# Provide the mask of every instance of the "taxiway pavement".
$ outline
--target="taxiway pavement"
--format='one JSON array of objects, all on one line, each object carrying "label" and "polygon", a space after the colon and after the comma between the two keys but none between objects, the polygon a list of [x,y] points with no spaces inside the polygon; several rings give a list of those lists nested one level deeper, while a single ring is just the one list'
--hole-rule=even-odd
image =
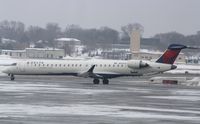
[{"label": "taxiway pavement", "polygon": [[109,85],[92,85],[92,79],[60,76],[16,76],[16,81],[10,81],[8,77],[2,76],[0,79],[0,124],[162,124],[200,124],[200,87],[179,85],[149,84],[147,78],[136,78],[132,77],[111,79]]}]

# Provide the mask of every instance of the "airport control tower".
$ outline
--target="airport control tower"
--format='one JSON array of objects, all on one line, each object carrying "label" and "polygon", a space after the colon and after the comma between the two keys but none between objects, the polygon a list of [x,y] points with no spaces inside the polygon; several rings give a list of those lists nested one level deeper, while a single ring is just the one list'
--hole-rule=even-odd
[{"label": "airport control tower", "polygon": [[[157,52],[149,50],[150,51],[145,52],[141,50],[140,51],[141,38],[141,34],[143,31],[142,27],[137,26],[139,25],[134,25],[130,28],[129,29],[130,45],[131,59],[148,60],[156,59],[160,57],[163,53],[164,52],[158,52],[157,50]],[[182,53],[181,52],[177,58],[175,63],[184,63],[186,62],[185,57],[186,56]]]},{"label": "airport control tower", "polygon": [[135,24],[130,24],[125,27],[125,31],[129,34],[130,40],[130,45],[131,59],[140,59],[140,44],[141,34],[144,30],[143,26],[142,25],[138,23],[133,23]]},{"label": "airport control tower", "polygon": [[135,30],[131,31],[129,35],[130,35],[130,50],[132,54],[131,58],[134,59],[139,59],[140,57],[140,38],[141,40],[140,31],[138,30]]}]

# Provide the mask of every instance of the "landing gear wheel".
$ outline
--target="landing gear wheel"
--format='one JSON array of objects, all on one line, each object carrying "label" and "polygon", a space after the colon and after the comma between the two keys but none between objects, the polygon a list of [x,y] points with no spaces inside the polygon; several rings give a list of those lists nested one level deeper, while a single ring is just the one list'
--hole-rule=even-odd
[{"label": "landing gear wheel", "polygon": [[15,78],[13,74],[10,75],[10,79],[12,82]]},{"label": "landing gear wheel", "polygon": [[107,79],[103,79],[103,83],[104,85],[108,85],[109,84],[109,80]]},{"label": "landing gear wheel", "polygon": [[93,84],[99,84],[100,80],[99,82],[99,79],[94,79],[93,82]]}]

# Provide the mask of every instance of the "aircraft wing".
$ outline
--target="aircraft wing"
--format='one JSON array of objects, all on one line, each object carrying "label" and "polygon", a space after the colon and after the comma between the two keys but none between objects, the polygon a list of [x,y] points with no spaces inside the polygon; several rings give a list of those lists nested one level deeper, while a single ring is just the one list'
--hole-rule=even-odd
[{"label": "aircraft wing", "polygon": [[90,69],[88,71],[84,72],[82,72],[78,73],[78,76],[88,78],[86,77],[97,78],[103,78],[103,76],[97,74],[93,72],[93,71],[95,67],[95,65],[92,65]]},{"label": "aircraft wing", "polygon": [[129,76],[129,75],[117,73],[109,72],[95,72],[93,71],[95,67],[95,65],[92,65],[90,69],[87,71],[78,73],[78,76],[88,78],[86,77],[95,78],[101,79],[108,78],[113,78],[123,76]]}]

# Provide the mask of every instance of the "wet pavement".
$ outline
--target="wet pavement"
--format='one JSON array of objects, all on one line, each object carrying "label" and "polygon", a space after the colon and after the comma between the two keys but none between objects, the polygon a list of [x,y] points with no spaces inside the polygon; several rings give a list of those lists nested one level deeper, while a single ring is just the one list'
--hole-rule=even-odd
[{"label": "wet pavement", "polygon": [[9,81],[9,78],[5,76],[0,76],[0,124],[134,124],[200,124],[200,87],[177,85],[149,84],[146,78],[135,78],[133,77],[110,79],[110,85],[92,85],[92,79],[79,78],[73,77],[57,76],[17,76],[15,81]]}]

